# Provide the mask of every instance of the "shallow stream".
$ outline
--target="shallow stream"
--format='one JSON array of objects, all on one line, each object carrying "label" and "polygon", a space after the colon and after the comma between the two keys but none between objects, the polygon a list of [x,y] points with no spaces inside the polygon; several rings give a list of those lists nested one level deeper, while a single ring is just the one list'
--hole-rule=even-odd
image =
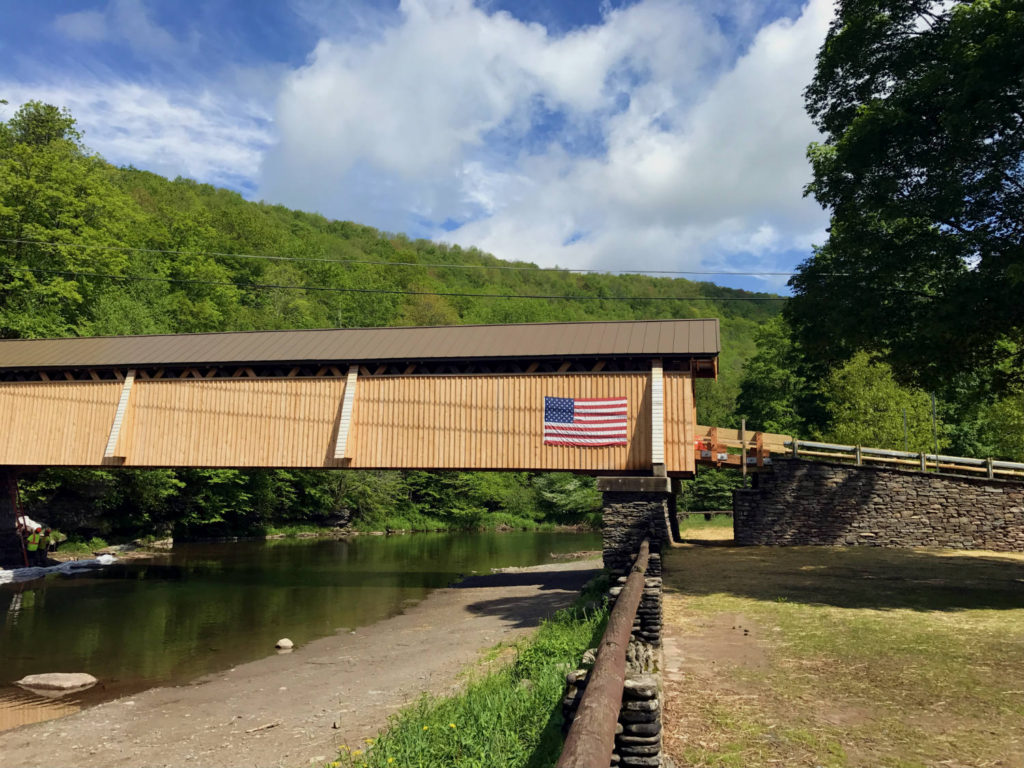
[{"label": "shallow stream", "polygon": [[[553,561],[552,554],[600,549],[600,535],[545,532],[429,534],[179,545],[168,556],[122,562],[91,572],[70,576],[55,574],[33,582],[0,586],[0,661],[0,730],[77,711],[81,707],[158,685],[179,683],[273,653],[276,640],[287,636],[298,645],[335,632],[377,622],[399,612],[464,575],[507,566],[529,566]],[[100,679],[100,684],[84,693],[50,700],[25,692],[10,683],[26,675],[47,672],[86,672]]]}]

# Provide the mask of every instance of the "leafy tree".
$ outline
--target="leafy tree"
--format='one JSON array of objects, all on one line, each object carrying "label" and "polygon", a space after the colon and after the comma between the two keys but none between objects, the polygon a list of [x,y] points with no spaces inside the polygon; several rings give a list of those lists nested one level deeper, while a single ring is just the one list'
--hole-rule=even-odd
[{"label": "leafy tree", "polygon": [[[932,452],[935,446],[931,418],[931,402],[928,394],[920,390],[899,385],[886,364],[872,359],[867,353],[861,352],[845,365],[832,373],[824,383],[822,394],[824,406],[830,421],[825,437],[838,443],[902,450],[904,446],[903,414],[907,417],[907,450],[921,452]],[[940,448],[948,444],[943,426],[938,424]]]},{"label": "leafy tree", "polygon": [[686,480],[681,483],[681,492],[679,498],[679,508],[683,511],[715,511],[732,509],[732,491],[743,487],[744,479],[741,473],[733,470],[724,470],[709,467],[701,469],[692,480]]},{"label": "leafy tree", "polygon": [[935,386],[972,371],[992,371],[994,392],[1024,378],[1024,190],[1024,7],[1019,0],[838,0],[838,12],[819,53],[815,77],[805,93],[808,112],[826,138],[808,149],[814,176],[808,190],[832,215],[829,238],[791,281],[796,296],[785,309],[805,352],[821,371],[838,366],[860,348],[882,354],[900,379]]},{"label": "leafy tree", "polygon": [[788,326],[781,318],[775,318],[762,326],[755,334],[758,352],[745,363],[737,406],[738,412],[747,418],[750,429],[801,436],[805,431],[805,423],[800,414],[801,405],[808,399],[809,387],[806,381],[798,372],[801,366],[801,360],[792,342]]},{"label": "leafy tree", "polygon": [[[101,159],[86,152],[69,113],[35,101],[23,105],[7,123],[0,123],[0,237],[7,242],[0,242],[0,337],[27,337],[74,335],[96,307],[96,298],[110,283],[88,277],[87,273],[122,274],[127,263],[123,253],[102,247],[124,243],[135,220],[130,203],[111,181],[112,169]],[[82,244],[100,246],[95,250],[78,248]]]}]

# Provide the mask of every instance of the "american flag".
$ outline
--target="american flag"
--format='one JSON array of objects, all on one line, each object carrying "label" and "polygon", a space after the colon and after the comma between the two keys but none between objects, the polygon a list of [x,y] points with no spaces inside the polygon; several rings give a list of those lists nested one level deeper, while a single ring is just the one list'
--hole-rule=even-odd
[{"label": "american flag", "polygon": [[577,398],[545,397],[544,424],[544,445],[600,446],[627,444],[627,398]]}]

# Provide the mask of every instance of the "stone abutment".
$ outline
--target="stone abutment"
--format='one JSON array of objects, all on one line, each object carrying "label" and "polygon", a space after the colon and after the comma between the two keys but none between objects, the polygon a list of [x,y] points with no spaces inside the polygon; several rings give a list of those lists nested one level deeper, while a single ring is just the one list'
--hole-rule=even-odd
[{"label": "stone abutment", "polygon": [[735,541],[742,545],[864,545],[894,547],[916,547],[927,546],[1024,552],[1024,483],[934,473],[788,459],[776,461],[773,471],[756,475],[754,488],[735,491],[733,499]]}]

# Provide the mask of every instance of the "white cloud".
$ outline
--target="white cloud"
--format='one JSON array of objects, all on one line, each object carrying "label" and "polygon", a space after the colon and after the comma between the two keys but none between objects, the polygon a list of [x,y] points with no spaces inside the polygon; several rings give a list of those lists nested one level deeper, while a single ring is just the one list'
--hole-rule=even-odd
[{"label": "white cloud", "polygon": [[153,20],[144,0],[110,0],[102,10],[89,10],[60,15],[54,19],[54,27],[60,33],[73,40],[92,43],[115,39],[126,44],[136,53],[149,58],[166,60],[179,57],[188,52],[194,52],[197,40],[194,35],[188,43],[180,41]]},{"label": "white cloud", "polygon": [[[708,9],[678,0],[645,0],[605,14],[601,23],[560,35],[464,0],[403,0],[395,13],[319,0],[291,0],[293,6],[319,22],[323,35],[303,66],[288,70],[280,65],[205,73],[183,71],[182,81],[207,83],[194,89],[118,82],[109,72],[58,85],[0,83],[0,89],[14,104],[32,97],[68,106],[86,131],[86,143],[112,161],[250,190],[265,199],[373,225],[481,247],[501,257],[574,267],[673,269],[778,269],[824,236],[825,215],[801,192],[810,175],[804,149],[817,135],[803,109],[802,94],[832,13],[832,0],[809,0],[798,15],[757,29],[758,2],[737,0]],[[159,61],[190,50],[153,22],[143,0],[109,0],[103,11],[68,14],[54,22],[64,34],[80,41],[120,38]]]},{"label": "white cloud", "polygon": [[268,117],[258,106],[207,91],[170,93],[165,90],[133,84],[85,83],[64,87],[0,82],[0,89],[12,104],[4,110],[9,114],[20,103],[32,99],[67,107],[84,130],[85,145],[117,164],[130,164],[172,177],[181,175],[212,183],[237,187],[246,183],[257,175],[262,156],[271,140]]},{"label": "white cloud", "polygon": [[98,42],[106,39],[108,33],[105,14],[100,12],[87,10],[57,16],[54,22],[56,30],[70,39],[86,42]]},{"label": "white cloud", "polygon": [[[824,214],[801,193],[809,175],[804,149],[817,134],[803,111],[802,95],[832,12],[830,0],[811,0],[796,20],[781,19],[758,31],[744,54],[733,61],[735,41],[726,38],[713,17],[670,0],[648,0],[607,14],[601,24],[558,37],[502,13],[488,13],[466,0],[402,0],[398,19],[361,42],[347,37],[324,37],[306,63],[284,79],[276,110],[277,143],[266,156],[260,185],[265,198],[394,229],[408,228],[410,221],[470,220],[453,232],[435,232],[436,237],[488,249],[500,257],[574,266],[673,268],[765,264],[823,234]],[[586,126],[599,139],[581,153],[569,146],[568,134]],[[751,8],[735,5],[732,24],[749,24]]]}]

